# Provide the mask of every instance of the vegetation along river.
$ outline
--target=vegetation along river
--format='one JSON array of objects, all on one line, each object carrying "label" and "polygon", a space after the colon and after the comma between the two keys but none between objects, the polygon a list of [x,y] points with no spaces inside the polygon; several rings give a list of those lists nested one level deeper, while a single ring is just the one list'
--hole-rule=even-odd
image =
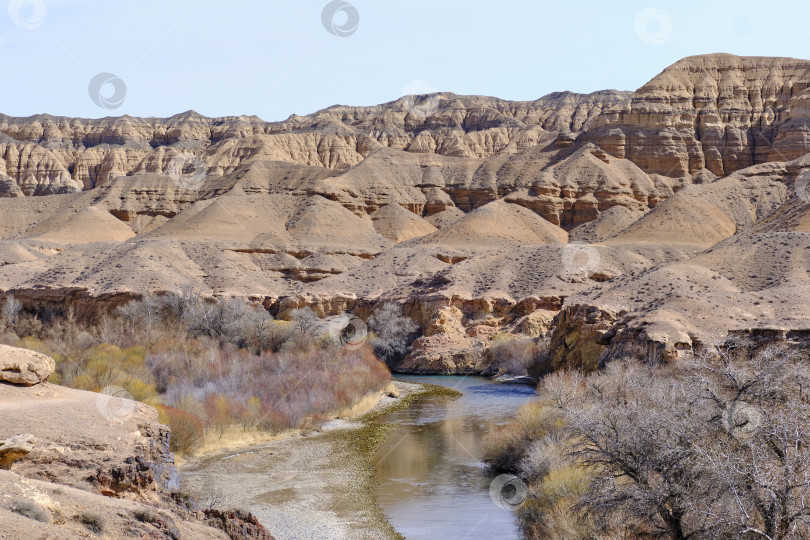
[{"label": "vegetation along river", "polygon": [[[408,539],[516,539],[520,537],[511,509],[498,507],[488,493],[492,478],[481,461],[481,440],[487,432],[509,421],[516,409],[534,396],[533,387],[500,384],[481,377],[399,376],[395,384],[403,395],[412,394],[416,397],[405,407],[394,407],[392,412],[363,421],[333,421],[318,432],[288,436],[272,441],[209,452],[186,460],[180,468],[183,490],[199,498],[203,505],[251,510],[278,540],[383,540],[403,536]],[[446,391],[409,383],[426,383],[460,391],[461,397],[449,400]]]}]

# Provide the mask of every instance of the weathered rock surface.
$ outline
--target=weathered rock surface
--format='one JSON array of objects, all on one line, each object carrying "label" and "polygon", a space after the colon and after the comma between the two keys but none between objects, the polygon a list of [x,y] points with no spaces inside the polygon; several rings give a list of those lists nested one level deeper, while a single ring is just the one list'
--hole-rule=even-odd
[{"label": "weathered rock surface", "polygon": [[0,441],[0,469],[8,470],[14,462],[28,455],[33,450],[36,443],[36,438],[30,434],[22,434],[10,438],[4,441]]},{"label": "weathered rock surface", "polygon": [[487,347],[500,332],[551,339],[556,364],[588,368],[641,342],[653,354],[667,354],[735,331],[782,328],[788,334],[810,326],[807,271],[807,183],[810,62],[804,60],[710,55],[681,59],[635,92],[557,93],[528,103],[446,93],[404,98],[374,107],[336,107],[270,124],[254,117],[206,118],[191,111],[168,119],[111,118],[91,120],[52,117],[0,118],[0,296],[12,293],[28,307],[71,308],[86,319],[147,292],[175,290],[190,284],[207,297],[245,296],[283,319],[293,308],[309,306],[322,317],[348,310],[367,318],[382,302],[401,302],[423,333],[399,369],[473,373],[486,368]]},{"label": "weathered rock surface", "polygon": [[[156,410],[144,404],[126,400],[125,406],[107,403],[104,395],[44,383],[32,387],[0,385],[0,457],[0,464],[23,456],[11,468],[0,466],[0,536],[15,538],[41,537],[56,538],[89,537],[90,533],[166,539],[173,538],[272,538],[253,516],[239,512],[201,510],[193,500],[173,495],[180,487],[173,456],[169,449],[170,431],[158,423]],[[36,519],[23,516],[36,510]]]},{"label": "weathered rock surface", "polygon": [[0,345],[0,381],[29,386],[46,381],[56,367],[53,359],[43,354],[28,350],[4,345]]},{"label": "weathered rock surface", "polygon": [[725,54],[714,54],[687,58],[675,63],[635,92],[631,99],[600,115],[593,123],[584,138],[597,144],[613,156],[629,159],[648,173],[677,177],[707,169],[716,176],[725,176],[743,168],[770,161],[789,161],[808,152],[808,113],[810,61],[787,58],[741,57]]}]

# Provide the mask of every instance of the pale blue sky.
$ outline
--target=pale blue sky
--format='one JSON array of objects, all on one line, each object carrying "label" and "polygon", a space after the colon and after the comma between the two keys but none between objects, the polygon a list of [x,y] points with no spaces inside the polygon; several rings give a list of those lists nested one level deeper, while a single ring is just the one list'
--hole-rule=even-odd
[{"label": "pale blue sky", "polygon": [[[115,115],[167,116],[190,109],[211,116],[254,114],[266,120],[281,120],[293,113],[306,114],[334,104],[369,105],[395,100],[411,88],[497,96],[505,99],[530,100],[561,89],[584,92],[610,88],[634,90],[680,57],[713,52],[810,58],[807,22],[810,18],[810,4],[803,2],[722,1],[718,0],[671,2],[623,0],[611,2],[504,0],[498,3],[469,0],[350,0],[360,18],[355,32],[343,38],[330,34],[321,22],[325,0],[274,0],[217,2],[202,0],[11,0],[8,10],[0,11],[0,113],[19,116],[41,113],[88,117]],[[101,108],[88,96],[88,83],[99,72],[115,73],[128,87],[122,106],[114,109]],[[344,24],[346,13],[338,13],[335,23]]]}]

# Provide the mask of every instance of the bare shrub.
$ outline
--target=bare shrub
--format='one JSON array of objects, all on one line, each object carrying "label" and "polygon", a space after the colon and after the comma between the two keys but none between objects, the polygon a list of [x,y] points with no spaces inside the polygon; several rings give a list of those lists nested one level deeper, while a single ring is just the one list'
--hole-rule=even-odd
[{"label": "bare shrub", "polygon": [[586,492],[592,480],[592,475],[588,469],[569,462],[550,469],[544,476],[533,483],[530,495],[522,506],[517,509],[518,516],[525,522],[530,522],[531,526],[525,528],[525,538],[543,540],[550,538],[559,539],[575,539],[592,538],[593,525],[587,516],[580,515],[574,508],[574,504],[582,494]]},{"label": "bare shrub", "polygon": [[541,402],[532,402],[520,408],[517,412],[513,421],[497,428],[486,436],[483,442],[484,450],[484,461],[497,471],[516,471],[522,458],[533,441],[539,440],[553,431],[559,420],[559,412]]},{"label": "bare shrub", "polygon": [[[611,362],[604,370],[585,377],[564,373],[546,377],[539,390],[541,402],[555,410],[559,422],[530,436],[519,419],[506,428],[514,435],[489,458],[494,463],[508,464],[530,482],[530,498],[520,513],[528,537],[560,534],[557,525],[584,527],[588,536],[639,538],[756,538],[789,539],[810,537],[810,503],[805,495],[810,491],[810,371],[806,352],[777,346],[758,350],[737,346],[670,365],[652,366],[631,360]],[[560,473],[572,467],[563,483]],[[548,491],[555,484],[563,487]]]},{"label": "bare shrub", "polygon": [[2,314],[3,322],[12,329],[15,329],[19,313],[21,312],[22,306],[13,295],[8,295],[3,305]]},{"label": "bare shrub", "polygon": [[389,365],[393,365],[405,356],[409,346],[413,341],[418,328],[417,324],[411,319],[403,315],[401,306],[392,302],[385,304],[374,313],[368,320],[368,325],[374,333],[371,338],[372,345],[377,356]]},{"label": "bare shrub", "polygon": [[296,330],[291,333],[291,338],[286,342],[286,350],[308,349],[313,347],[318,334],[322,333],[320,321],[310,307],[295,309],[289,313],[290,320],[294,323]]},{"label": "bare shrub", "polygon": [[200,417],[190,412],[161,405],[159,404],[158,409],[161,423],[168,425],[172,433],[170,444],[171,450],[183,454],[189,454],[193,452],[201,446],[204,440],[204,431],[203,422]]},{"label": "bare shrub", "polygon": [[488,354],[490,365],[490,371],[497,375],[526,376],[540,377],[550,372],[551,368],[548,346],[545,341],[528,338],[512,334],[501,333],[495,336],[491,342]]},{"label": "bare shrub", "polygon": [[125,319],[131,322],[134,328],[145,331],[148,339],[152,336],[155,330],[161,323],[164,317],[164,311],[165,305],[160,296],[150,293],[143,296],[141,300],[137,301],[132,301],[118,308],[119,314]]},{"label": "bare shrub", "polygon": [[341,346],[295,352],[265,353],[255,355],[243,350],[215,350],[210,361],[199,363],[174,361],[171,355],[163,355],[161,363],[176,371],[166,386],[165,396],[171,406],[187,408],[189,403],[204,403],[206,426],[221,434],[228,426],[239,424],[274,430],[297,426],[305,417],[333,412],[348,406],[367,393],[381,389],[390,381],[390,372],[366,347],[349,351]]},{"label": "bare shrub", "polygon": [[528,404],[520,409],[514,421],[490,434],[485,440],[485,461],[494,469],[515,472],[529,485],[529,497],[516,510],[523,527],[524,536],[531,539],[562,538],[576,539],[589,537],[593,530],[590,520],[580,515],[575,506],[580,496],[590,485],[593,472],[579,463],[571,455],[571,445],[570,434],[562,428],[565,418],[557,403],[568,403],[567,396],[545,392],[538,401]]},{"label": "bare shrub", "polygon": [[265,310],[236,299],[216,301],[206,300],[189,289],[176,294],[150,295],[118,309],[115,316],[101,316],[95,326],[80,325],[71,316],[51,318],[36,337],[17,338],[13,333],[14,344],[54,356],[57,366],[53,379],[75,388],[100,391],[109,386],[121,386],[137,400],[163,405],[160,416],[175,432],[172,444],[180,452],[191,452],[201,444],[204,433],[222,434],[231,427],[260,428],[274,431],[306,424],[311,425],[349,406],[369,392],[380,390],[390,381],[390,372],[366,344],[355,351],[337,345],[330,340],[319,339],[327,327],[309,308],[293,312],[293,321],[275,321]]},{"label": "bare shrub", "polygon": [[11,511],[30,519],[32,519],[44,523],[51,523],[51,516],[50,512],[31,499],[15,499],[11,502],[10,509]]},{"label": "bare shrub", "polygon": [[280,346],[272,324],[272,316],[260,306],[253,306],[241,299],[231,298],[215,300],[204,298],[192,289],[185,287],[178,293],[169,293],[161,295],[147,294],[140,300],[131,302],[117,309],[119,316],[128,322],[129,337],[132,341],[149,343],[168,338],[181,338],[189,334],[196,338],[209,337],[223,344],[229,343],[241,348],[249,348],[257,352]]},{"label": "bare shrub", "polygon": [[160,519],[156,513],[150,509],[140,509],[133,511],[133,517],[139,521],[145,523],[155,523],[160,521]]},{"label": "bare shrub", "polygon": [[810,500],[806,497],[810,489],[810,368],[807,351],[772,345],[756,352],[745,346],[738,346],[730,350],[720,350],[719,354],[699,356],[687,365],[687,380],[698,387],[707,411],[708,435],[695,442],[696,459],[704,473],[701,477],[703,491],[720,492],[714,505],[698,498],[691,502],[690,511],[703,516],[715,531],[738,534],[744,531],[753,535],[777,539],[810,537]]},{"label": "bare shrub", "polygon": [[289,314],[290,319],[298,325],[299,333],[313,335],[315,331],[320,324],[317,316],[309,307],[293,309]]},{"label": "bare shrub", "polygon": [[91,532],[95,534],[102,534],[105,529],[105,520],[101,515],[90,512],[85,512],[77,515],[75,519],[81,523]]}]

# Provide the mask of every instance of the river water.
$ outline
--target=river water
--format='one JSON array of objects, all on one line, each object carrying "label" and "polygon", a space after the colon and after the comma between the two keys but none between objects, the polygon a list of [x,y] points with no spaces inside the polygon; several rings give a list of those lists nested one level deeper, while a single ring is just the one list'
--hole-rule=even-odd
[{"label": "river water", "polygon": [[485,434],[513,418],[515,410],[534,396],[534,388],[527,386],[499,384],[480,377],[416,376],[396,376],[397,380],[446,386],[461,391],[463,396],[453,401],[431,397],[420,400],[407,409],[389,414],[381,420],[399,425],[378,447],[375,454],[377,496],[383,510],[396,530],[409,540],[430,539],[520,539],[520,534],[512,511],[496,505],[488,493],[492,479],[481,462],[481,441]]}]

